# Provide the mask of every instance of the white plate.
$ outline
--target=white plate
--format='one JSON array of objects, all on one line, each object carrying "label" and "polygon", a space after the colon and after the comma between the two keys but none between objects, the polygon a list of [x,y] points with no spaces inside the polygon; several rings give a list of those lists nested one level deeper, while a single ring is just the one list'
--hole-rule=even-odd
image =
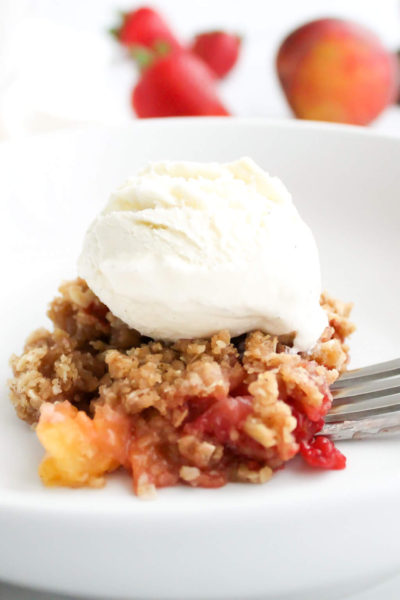
[{"label": "white plate", "polygon": [[[83,600],[75,596],[68,596],[45,592],[0,583],[0,596],[1,600]],[[400,595],[400,576],[397,576],[361,592],[351,596],[345,595],[345,600],[398,600]],[[244,597],[239,600],[246,600]]]},{"label": "white plate", "polygon": [[7,399],[8,354],[19,349],[30,330],[45,323],[45,307],[61,280],[75,275],[75,263],[85,228],[105,202],[110,191],[143,162],[152,159],[230,160],[247,154],[286,182],[303,216],[313,227],[320,247],[325,287],[341,298],[355,300],[354,318],[359,328],[352,342],[353,365],[388,359],[400,354],[399,297],[400,141],[354,128],[295,122],[275,122],[226,119],[170,120],[132,123],[129,127],[50,135],[0,146],[0,174],[2,285],[0,298],[2,321],[0,433],[0,579],[59,592],[108,597],[158,599],[250,598],[307,600],[336,598],[397,572],[400,566],[400,438],[341,444],[348,457],[348,468],[342,472],[315,472],[295,461],[265,486],[229,485],[217,491],[182,488],[162,490],[154,502],[140,501],[131,494],[129,477],[114,476],[104,490],[44,489],[35,473],[42,452],[32,431],[15,417]]}]

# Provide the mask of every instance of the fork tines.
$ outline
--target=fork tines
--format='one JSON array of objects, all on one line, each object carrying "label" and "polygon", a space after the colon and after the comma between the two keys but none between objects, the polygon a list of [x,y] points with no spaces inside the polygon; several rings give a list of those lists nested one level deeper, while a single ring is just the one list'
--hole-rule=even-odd
[{"label": "fork tines", "polygon": [[400,375],[400,358],[349,371],[345,373],[333,384],[332,389],[338,389],[349,386],[349,385],[360,381],[365,382],[372,379],[382,379],[396,375]]},{"label": "fork tines", "polygon": [[344,375],[332,386],[333,406],[326,418],[327,423],[339,422],[344,420],[349,421],[360,420],[399,411],[400,407],[400,358],[390,361],[349,372]]}]

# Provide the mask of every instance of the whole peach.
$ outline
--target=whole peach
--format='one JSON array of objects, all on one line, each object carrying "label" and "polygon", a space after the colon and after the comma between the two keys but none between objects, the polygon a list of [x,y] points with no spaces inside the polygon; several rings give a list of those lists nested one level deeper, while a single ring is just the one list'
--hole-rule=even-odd
[{"label": "whole peach", "polygon": [[278,75],[289,104],[297,117],[307,119],[339,122],[362,125],[368,124],[382,112],[386,106],[394,101],[398,84],[398,72],[394,55],[387,51],[376,36],[364,28],[354,23],[338,19],[327,18],[311,22],[295,30],[283,42],[279,49],[276,60]]}]

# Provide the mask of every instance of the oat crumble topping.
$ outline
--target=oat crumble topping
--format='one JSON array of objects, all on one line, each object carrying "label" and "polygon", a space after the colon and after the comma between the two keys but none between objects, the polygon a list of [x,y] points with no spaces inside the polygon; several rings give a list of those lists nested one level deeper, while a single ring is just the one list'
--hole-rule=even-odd
[{"label": "oat crumble topping", "polygon": [[91,291],[81,278],[61,285],[60,295],[51,302],[48,314],[54,326],[53,330],[39,329],[28,338],[22,355],[10,358],[14,376],[10,383],[11,399],[20,418],[34,425],[47,454],[40,468],[41,478],[49,485],[104,485],[104,474],[121,466],[132,472],[135,492],[139,495],[152,496],[157,488],[182,482],[192,486],[217,487],[229,481],[260,483],[267,481],[275,471],[302,449],[322,426],[324,416],[331,406],[329,387],[346,367],[349,349],[344,340],[355,330],[349,319],[351,305],[322,295],[321,304],[328,314],[329,325],[311,354],[293,354],[287,340],[256,331],[232,340],[227,331],[221,331],[208,340],[182,340],[170,344],[143,338],[111,313]]}]

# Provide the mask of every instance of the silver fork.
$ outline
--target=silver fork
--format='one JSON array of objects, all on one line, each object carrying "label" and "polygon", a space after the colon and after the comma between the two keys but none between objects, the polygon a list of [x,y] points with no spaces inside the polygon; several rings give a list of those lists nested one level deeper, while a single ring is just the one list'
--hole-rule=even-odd
[{"label": "silver fork", "polygon": [[333,395],[333,405],[326,417],[324,427],[321,433],[335,440],[356,439],[400,432],[400,358],[389,361],[346,372],[330,387]]}]

